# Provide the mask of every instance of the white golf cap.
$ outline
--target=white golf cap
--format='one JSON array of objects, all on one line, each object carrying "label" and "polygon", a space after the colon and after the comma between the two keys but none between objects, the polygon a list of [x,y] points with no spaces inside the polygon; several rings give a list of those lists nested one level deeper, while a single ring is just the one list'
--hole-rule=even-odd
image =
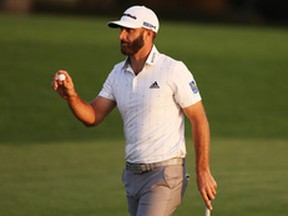
[{"label": "white golf cap", "polygon": [[142,28],[149,29],[157,33],[159,29],[159,21],[155,13],[150,9],[144,6],[133,6],[129,8],[128,8],[123,14],[120,20],[116,21],[112,21],[108,23],[108,26],[112,28],[124,27],[129,28]]}]

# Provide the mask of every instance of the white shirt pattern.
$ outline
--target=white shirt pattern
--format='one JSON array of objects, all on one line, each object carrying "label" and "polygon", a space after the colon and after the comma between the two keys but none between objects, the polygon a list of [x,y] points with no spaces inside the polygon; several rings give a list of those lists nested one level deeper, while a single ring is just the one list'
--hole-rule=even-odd
[{"label": "white shirt pattern", "polygon": [[184,116],[181,108],[187,107],[196,103],[201,100],[201,97],[192,74],[183,63],[158,52],[154,45],[142,71],[136,76],[127,60],[115,65],[104,84],[99,96],[115,101],[119,110],[123,120],[126,143],[126,161],[133,163],[152,163],[166,160],[171,158],[178,157],[184,158],[186,154],[186,150],[184,132]]}]

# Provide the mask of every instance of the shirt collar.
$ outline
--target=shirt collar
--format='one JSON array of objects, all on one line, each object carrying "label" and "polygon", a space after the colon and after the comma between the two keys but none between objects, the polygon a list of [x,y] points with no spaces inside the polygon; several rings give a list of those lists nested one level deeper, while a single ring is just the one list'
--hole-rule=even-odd
[{"label": "shirt collar", "polygon": [[[146,61],[146,64],[149,65],[154,65],[157,59],[159,53],[155,45],[154,44],[150,52]],[[130,67],[129,58],[128,56],[124,62],[123,67],[123,69],[127,69],[126,70]]]},{"label": "shirt collar", "polygon": [[155,45],[153,45],[152,49],[146,61],[146,64],[151,65],[153,65],[156,61],[159,53]]}]

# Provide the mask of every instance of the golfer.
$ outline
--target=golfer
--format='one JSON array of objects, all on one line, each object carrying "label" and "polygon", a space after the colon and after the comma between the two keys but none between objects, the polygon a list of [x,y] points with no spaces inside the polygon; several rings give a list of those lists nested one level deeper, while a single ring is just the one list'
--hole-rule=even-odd
[{"label": "golfer", "polygon": [[[61,70],[56,73],[53,82],[53,87],[67,102],[75,116],[87,126],[96,126],[117,106],[123,121],[126,143],[125,153],[126,163],[122,178],[126,191],[129,211],[132,216],[165,216],[172,215],[180,203],[187,185],[187,181],[185,165],[186,147],[184,133],[184,120],[185,114],[191,123],[196,157],[196,171],[198,188],[208,208],[212,210],[211,200],[215,200],[216,190],[216,183],[210,172],[209,161],[209,151],[210,141],[209,126],[196,82],[191,73],[181,61],[177,61],[159,52],[154,44],[159,27],[159,20],[153,11],[144,6],[132,6],[123,13],[121,20],[108,22],[108,27],[120,29],[119,37],[121,51],[127,58],[123,61],[115,65],[105,82],[98,96],[90,103],[84,101],[75,90],[72,79],[67,71]],[[58,74],[64,74],[66,79],[61,82],[58,78]]]}]

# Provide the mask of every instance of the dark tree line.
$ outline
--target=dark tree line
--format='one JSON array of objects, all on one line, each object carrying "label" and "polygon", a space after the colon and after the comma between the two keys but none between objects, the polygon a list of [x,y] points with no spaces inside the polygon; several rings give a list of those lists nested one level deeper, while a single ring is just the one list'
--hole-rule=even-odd
[{"label": "dark tree line", "polygon": [[35,13],[40,12],[61,13],[109,15],[122,13],[121,12],[126,8],[134,4],[145,5],[154,9],[162,18],[199,20],[216,21],[243,22],[268,22],[272,21],[280,23],[288,24],[288,0],[176,0],[140,0],[136,1],[128,0],[0,0],[0,10],[5,11],[23,13]]}]

